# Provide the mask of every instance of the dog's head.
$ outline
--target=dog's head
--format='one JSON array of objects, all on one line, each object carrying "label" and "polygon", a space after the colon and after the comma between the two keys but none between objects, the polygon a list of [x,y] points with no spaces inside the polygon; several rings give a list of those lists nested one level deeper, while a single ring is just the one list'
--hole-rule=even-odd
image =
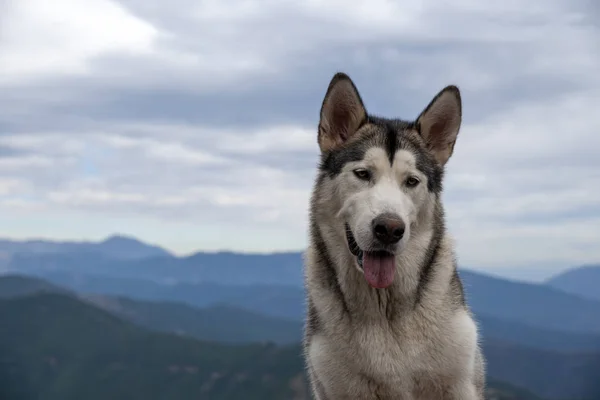
[{"label": "dog's head", "polygon": [[354,84],[346,74],[338,73],[333,78],[327,90],[321,109],[318,133],[318,141],[321,152],[321,178],[327,181],[328,195],[334,204],[338,205],[334,218],[338,229],[344,229],[349,249],[356,258],[356,267],[363,272],[370,285],[377,288],[389,287],[393,281],[396,267],[396,258],[411,244],[411,236],[433,224],[432,219],[441,191],[444,166],[452,154],[461,123],[461,97],[457,87],[449,86],[440,91],[414,121],[381,118],[369,115]]}]

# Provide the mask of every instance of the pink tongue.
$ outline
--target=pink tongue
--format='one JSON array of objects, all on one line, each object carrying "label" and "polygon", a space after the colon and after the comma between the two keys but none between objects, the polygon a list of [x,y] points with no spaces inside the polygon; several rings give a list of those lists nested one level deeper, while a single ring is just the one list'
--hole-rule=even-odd
[{"label": "pink tongue", "polygon": [[363,252],[363,269],[366,280],[373,288],[386,288],[390,286],[394,280],[395,266],[395,257],[390,254],[382,252]]}]

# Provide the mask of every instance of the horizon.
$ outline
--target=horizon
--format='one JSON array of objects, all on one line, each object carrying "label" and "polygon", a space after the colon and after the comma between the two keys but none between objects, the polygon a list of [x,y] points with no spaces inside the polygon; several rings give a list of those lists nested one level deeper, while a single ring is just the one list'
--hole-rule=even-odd
[{"label": "horizon", "polygon": [[600,159],[595,155],[600,147],[600,116],[595,109],[600,99],[600,53],[597,48],[600,26],[594,17],[597,5],[584,1],[536,1],[525,7],[512,3],[476,5],[470,3],[408,2],[398,4],[384,0],[369,8],[360,0],[348,2],[272,3],[183,3],[175,8],[145,2],[114,0],[57,0],[49,7],[39,0],[9,0],[0,6],[0,236],[15,238],[42,237],[54,239],[98,240],[118,231],[185,255],[198,250],[258,253],[298,251],[307,245],[309,198],[318,163],[317,118],[327,85],[336,71],[346,71],[357,86],[369,113],[413,120],[443,86],[457,84],[463,100],[463,120],[455,151],[446,168],[443,196],[447,222],[461,265],[475,265],[487,270],[538,268],[549,272],[570,265],[594,264],[600,260]]},{"label": "horizon", "polygon": [[[118,239],[131,240],[149,246],[156,246],[167,252],[171,256],[179,258],[184,258],[193,256],[197,254],[225,254],[248,255],[261,255],[265,256],[281,254],[301,254],[306,250],[302,248],[285,250],[265,251],[243,251],[228,249],[204,249],[200,247],[185,253],[178,253],[166,246],[160,244],[147,241],[135,236],[116,232],[99,238],[90,239],[74,238],[64,238],[58,239],[54,238],[38,237],[14,238],[4,236],[0,236],[0,242],[7,241],[23,243],[32,242],[41,242],[61,244],[66,243],[96,244],[106,242],[110,240]],[[581,264],[574,264],[556,265],[548,267],[547,265],[511,266],[505,266],[501,268],[488,268],[462,264],[459,259],[458,265],[458,269],[480,273],[493,277],[527,283],[542,283],[550,278],[569,270],[588,267],[594,267],[600,265],[600,261]]]}]

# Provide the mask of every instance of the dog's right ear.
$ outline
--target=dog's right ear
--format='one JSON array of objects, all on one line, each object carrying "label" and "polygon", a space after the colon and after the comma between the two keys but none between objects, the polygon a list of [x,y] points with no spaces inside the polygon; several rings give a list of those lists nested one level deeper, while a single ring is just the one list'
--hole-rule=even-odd
[{"label": "dog's right ear", "polygon": [[318,130],[318,140],[319,146],[322,152],[327,152],[340,146],[353,136],[364,123],[367,118],[367,113],[357,89],[349,76],[344,73],[339,72],[335,74],[330,83],[321,107],[320,118]]}]

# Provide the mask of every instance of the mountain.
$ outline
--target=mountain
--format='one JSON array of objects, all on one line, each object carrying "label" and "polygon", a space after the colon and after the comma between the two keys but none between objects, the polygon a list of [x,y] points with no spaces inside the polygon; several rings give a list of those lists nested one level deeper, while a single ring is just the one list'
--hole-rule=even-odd
[{"label": "mountain", "polygon": [[66,292],[66,290],[56,285],[50,283],[44,280],[32,277],[17,275],[9,275],[1,276],[0,274],[0,298],[7,298],[16,297],[43,292]]},{"label": "mountain", "polygon": [[495,379],[525,388],[539,396],[549,399],[600,399],[600,352],[571,353],[553,352],[529,348],[504,341],[489,339],[484,339],[483,348],[487,364],[487,374]]},{"label": "mountain", "polygon": [[546,281],[547,285],[565,292],[581,296],[600,301],[600,265],[587,265],[581,267],[570,269],[553,277]]},{"label": "mountain", "polygon": [[122,259],[140,259],[152,257],[168,257],[173,255],[170,252],[161,247],[144,243],[132,237],[120,235],[113,235],[94,245],[96,251],[111,257]]},{"label": "mountain", "polygon": [[70,241],[30,240],[17,241],[17,240],[0,239],[0,253],[6,258],[11,258],[16,254],[23,253],[31,255],[40,254],[65,254],[86,256],[92,254],[99,254],[109,258],[129,260],[151,257],[167,257],[171,255],[168,251],[158,246],[146,244],[134,238],[121,235],[113,235],[100,242],[82,241]]},{"label": "mountain", "polygon": [[[281,344],[300,342],[302,335],[302,320],[290,320],[279,317],[271,317],[226,304],[216,304],[202,309],[181,303],[169,302],[150,302],[121,297],[95,296],[81,296],[85,299],[102,308],[137,324],[152,330],[191,336],[198,339],[234,343],[264,342],[269,341]],[[600,334],[580,334],[561,331],[546,330],[518,323],[484,316],[476,315],[483,339],[497,340],[535,349],[566,353],[573,352],[600,352]]]},{"label": "mountain", "polygon": [[120,316],[141,326],[157,331],[189,336],[203,340],[233,343],[270,342],[281,344],[289,344],[301,341],[302,326],[301,322],[266,316],[225,304],[219,304],[201,309],[184,304],[169,302],[144,302],[121,297],[95,296],[83,297],[101,308]]},{"label": "mountain", "polygon": [[[294,319],[270,316],[224,303],[218,303],[200,308],[183,303],[168,301],[150,301],[136,300],[128,297],[91,294],[81,292],[71,294],[144,327],[157,331],[187,335],[200,339],[236,343],[270,341],[283,344],[301,341],[302,323],[302,315]],[[505,341],[536,349],[564,352],[600,351],[600,334],[581,334],[543,329],[520,323],[477,314],[476,317],[482,337]],[[35,294],[41,291],[50,292],[68,293],[66,289],[36,278],[9,275],[0,277],[0,298]],[[237,329],[242,325],[245,329]]]},{"label": "mountain", "polygon": [[240,286],[210,283],[191,283],[161,284],[150,281],[138,279],[121,279],[85,274],[76,275],[53,273],[49,273],[45,276],[51,281],[79,292],[124,296],[149,301],[169,301],[180,302],[199,307],[205,307],[217,304],[227,304],[270,316],[294,319],[302,319],[304,314],[304,292],[300,287],[258,284]]},{"label": "mountain", "polygon": [[35,275],[58,285],[82,293],[116,296],[124,296],[139,300],[161,302],[178,302],[202,308],[217,304],[227,304],[269,316],[298,320],[304,317],[304,293],[301,287],[273,285],[249,285],[239,286],[210,283],[187,283],[165,284],[143,279],[115,278],[97,274],[77,273],[70,273],[55,271],[46,271]]},{"label": "mountain", "polygon": [[[195,254],[188,257],[160,256],[137,259],[118,259],[99,253],[92,254],[79,252],[47,253],[16,253],[8,263],[8,271],[40,276],[79,291],[102,294],[118,295],[155,301],[175,301],[201,307],[217,303],[226,303],[268,315],[293,319],[299,319],[304,313],[302,285],[302,253],[248,254],[224,252]],[[543,329],[576,333],[600,333],[600,301],[588,299],[542,284],[519,282],[461,269],[460,274],[463,279],[468,299],[474,311],[479,314],[524,324]]]},{"label": "mountain", "polygon": [[[298,320],[304,316],[304,292],[300,286],[291,286],[260,284],[234,285],[218,283],[184,283],[164,284],[138,278],[116,278],[98,274],[64,272],[47,270],[36,274],[56,284],[67,287],[79,292],[122,296],[151,301],[171,301],[180,302],[199,307],[204,307],[219,303],[225,303],[266,315]],[[600,333],[600,302],[578,297],[544,285],[518,282],[491,277],[470,271],[460,271],[469,303],[477,314],[522,324],[547,330],[586,334]],[[142,272],[138,276],[146,276]]]},{"label": "mountain", "polygon": [[460,275],[463,281],[468,301],[475,313],[509,321],[517,322],[544,329],[577,333],[600,333],[600,302],[587,299],[544,285],[514,281],[492,277],[479,273],[461,270]]},{"label": "mountain", "polygon": [[[188,257],[161,256],[138,259],[117,259],[101,254],[74,253],[20,253],[13,256],[8,265],[10,271],[41,276],[80,291],[102,294],[118,295],[155,301],[176,301],[202,307],[216,303],[226,303],[273,316],[296,319],[304,314],[302,286],[302,258],[300,253],[248,254],[224,252],[212,253],[198,253]],[[543,329],[576,333],[600,333],[600,301],[588,299],[544,284],[525,283],[496,277],[461,269],[460,274],[463,279],[468,299],[474,311],[479,314],[524,324]]]},{"label": "mountain", "polygon": [[491,338],[509,342],[535,349],[563,352],[587,352],[592,351],[600,353],[600,334],[575,333],[555,330],[543,329],[521,323],[486,316],[477,313],[475,316],[479,326],[481,335],[484,339]]},{"label": "mountain", "polygon": [[[0,275],[0,299],[39,294],[41,292],[67,294],[85,301],[141,326],[157,331],[189,336],[201,339],[231,343],[272,342],[282,344],[301,341],[302,324],[301,320],[293,320],[265,315],[225,303],[211,303],[202,308],[192,306],[185,303],[169,301],[143,301],[121,296],[113,296],[90,294],[85,291],[70,291],[42,279],[18,275]],[[269,293],[257,288],[250,287],[243,291],[242,296],[249,296],[262,294],[267,296],[264,301],[269,301]],[[238,303],[239,291],[234,287],[220,292]],[[192,290],[183,291],[179,294],[195,294],[196,285],[192,285]],[[220,287],[211,287],[211,293]],[[283,288],[277,287],[277,295]],[[150,283],[150,287],[159,286]],[[255,298],[254,302],[262,300]]]},{"label": "mountain", "polygon": [[[486,268],[485,273],[489,275],[496,276],[505,279],[509,279],[534,283],[543,283],[552,276],[562,271],[566,268],[562,263],[552,264],[545,263],[541,265],[539,264],[520,266],[507,266]],[[472,269],[465,265],[466,269]]]},{"label": "mountain", "polygon": [[[199,341],[173,335],[152,333],[122,320],[105,311],[66,295],[46,293],[0,301],[0,314],[4,320],[0,327],[0,397],[13,400],[98,399],[170,399],[251,400],[308,399],[300,346],[278,347],[270,344],[237,346]],[[538,398],[511,385],[490,381],[488,395],[489,400],[533,400]]]},{"label": "mountain", "polygon": [[232,346],[149,332],[124,321],[102,310],[67,296],[56,294],[44,294],[0,301],[0,313],[4,322],[0,325],[0,382],[9,383],[0,389],[20,394],[23,399],[57,400],[70,399],[187,399],[191,398],[216,400],[223,399],[307,399],[303,382],[301,353],[298,346],[280,348],[269,344],[261,345]]},{"label": "mountain", "polygon": [[51,270],[68,273],[88,273],[113,277],[135,279],[140,277],[162,283],[197,283],[206,282],[233,285],[264,284],[301,286],[302,282],[302,257],[300,253],[249,254],[225,252],[209,253],[198,253],[185,257],[176,257],[169,255],[161,255],[132,258],[116,257],[104,248],[95,248],[94,253],[77,251],[71,252],[27,252],[15,253],[7,263],[6,269],[12,272],[38,274]]}]

